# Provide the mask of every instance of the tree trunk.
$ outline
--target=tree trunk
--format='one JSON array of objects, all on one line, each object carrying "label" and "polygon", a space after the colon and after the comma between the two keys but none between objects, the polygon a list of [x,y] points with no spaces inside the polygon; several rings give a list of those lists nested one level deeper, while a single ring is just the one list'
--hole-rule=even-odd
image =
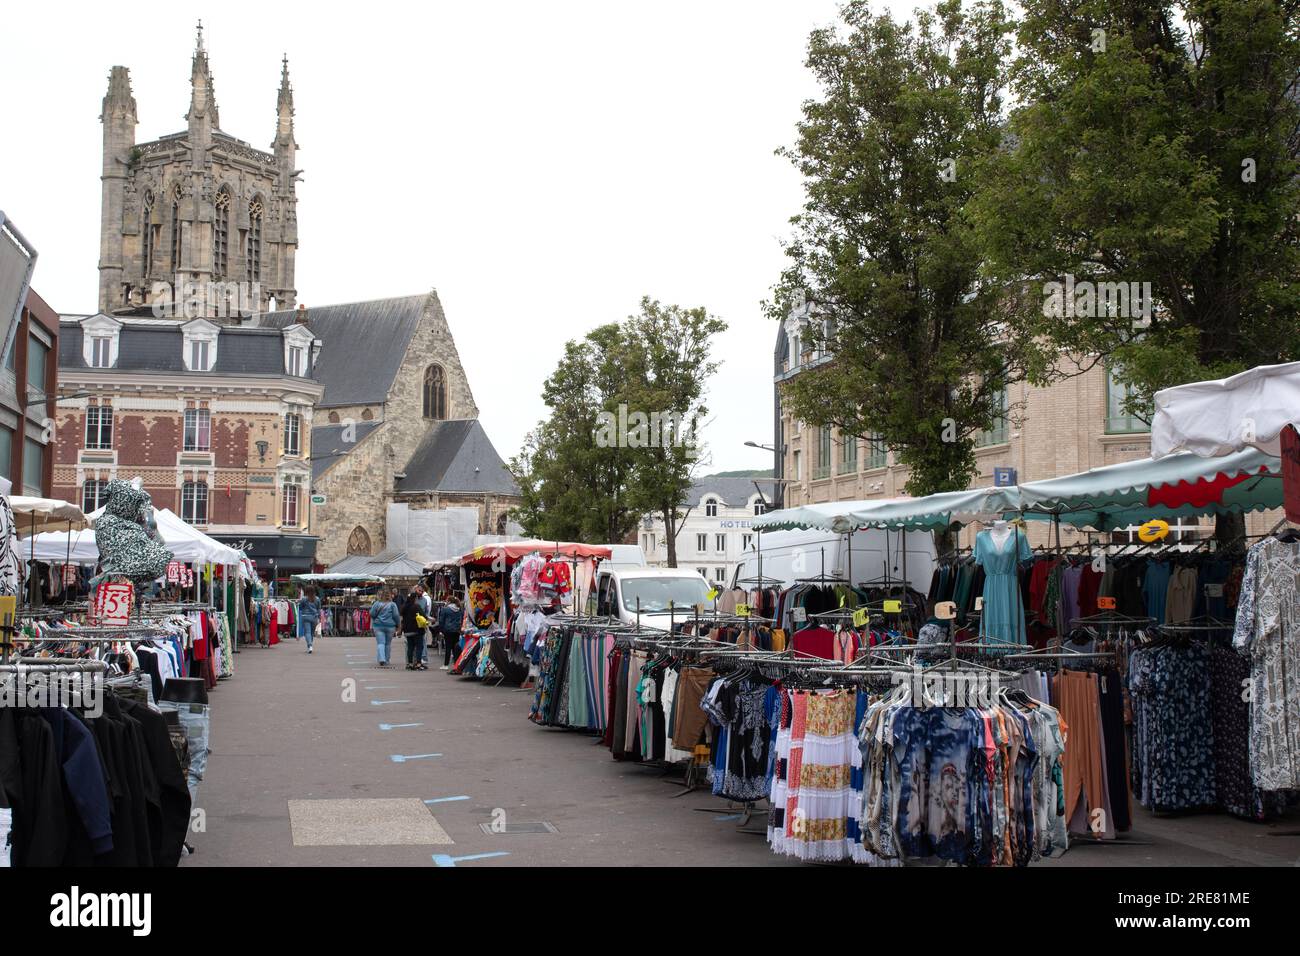
[{"label": "tree trunk", "polygon": [[667,542],[667,566],[671,568],[677,568],[676,540],[678,527],[672,508],[662,512]]},{"label": "tree trunk", "polygon": [[1217,549],[1222,552],[1235,553],[1243,553],[1247,548],[1245,514],[1221,514],[1216,517],[1214,536]]},{"label": "tree trunk", "polygon": [[942,530],[937,530],[933,532],[937,556],[942,556],[956,549],[958,542],[957,532],[950,528]]}]

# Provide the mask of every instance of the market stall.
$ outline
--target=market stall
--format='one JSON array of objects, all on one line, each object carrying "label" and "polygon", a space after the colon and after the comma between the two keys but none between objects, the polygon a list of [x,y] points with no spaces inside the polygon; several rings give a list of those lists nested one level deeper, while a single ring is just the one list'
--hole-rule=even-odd
[{"label": "market stall", "polygon": [[520,684],[528,678],[533,663],[531,634],[534,638],[541,620],[568,611],[576,613],[592,586],[596,561],[609,558],[612,550],[605,546],[531,539],[486,545],[464,554],[457,560],[463,574],[465,626],[453,673]]},{"label": "market stall", "polygon": [[[380,590],[389,584],[384,577],[370,573],[326,572],[294,575],[290,582],[300,586],[310,584],[316,588],[322,605],[321,625],[323,634],[337,636],[371,636],[370,609]],[[279,598],[270,600],[281,631],[287,630],[290,636],[297,636],[297,599]]]}]

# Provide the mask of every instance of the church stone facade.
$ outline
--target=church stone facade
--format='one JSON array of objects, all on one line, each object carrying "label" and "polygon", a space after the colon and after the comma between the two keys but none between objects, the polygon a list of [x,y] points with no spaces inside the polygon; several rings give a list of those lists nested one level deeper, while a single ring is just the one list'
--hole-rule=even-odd
[{"label": "church stone facade", "polygon": [[222,132],[214,83],[200,28],[191,73],[191,99],[186,130],[144,143],[135,142],[137,111],[126,66],[112,66],[102,112],[103,152],[99,311],[110,314],[148,310],[176,318],[235,318],[295,304],[294,260],[297,248],[296,184],[293,94],[285,61],[277,100],[275,136],[269,153]]},{"label": "church stone facade", "polygon": [[[498,533],[521,498],[510,474],[477,420],[478,410],[437,292],[327,306],[300,304],[294,274],[297,237],[294,105],[286,61],[283,65],[271,152],[263,152],[221,130],[213,77],[200,28],[191,66],[191,98],[186,130],[146,143],[135,142],[136,106],[126,66],[113,66],[101,117],[104,139],[99,309],[94,316],[64,317],[69,343],[60,349],[61,368],[78,389],[65,395],[56,484],[63,493],[94,505],[103,480],[149,466],[157,502],[177,505],[183,516],[279,568],[331,564],[350,554],[379,555],[388,548],[388,507],[435,511],[455,508],[458,523],[478,512],[478,533]],[[176,422],[210,413],[214,436],[231,449],[182,449]],[[105,447],[104,420],[115,423],[112,447]]]}]

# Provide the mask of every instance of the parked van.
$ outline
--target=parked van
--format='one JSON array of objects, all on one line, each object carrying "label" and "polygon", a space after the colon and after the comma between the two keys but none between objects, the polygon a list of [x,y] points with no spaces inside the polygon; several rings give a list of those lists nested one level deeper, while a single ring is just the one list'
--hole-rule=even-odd
[{"label": "parked van", "polygon": [[732,586],[747,587],[736,582],[759,577],[759,547],[761,547],[761,576],[779,581],[781,587],[791,586],[798,580],[826,575],[848,579],[855,585],[905,581],[920,593],[928,592],[936,561],[936,552],[932,533],[923,531],[899,532],[870,529],[847,535],[815,530],[773,531],[754,536],[754,543],[742,556],[732,578]]},{"label": "parked van", "polygon": [[695,606],[708,604],[707,596],[712,587],[698,571],[682,568],[626,568],[601,566],[596,575],[594,613],[599,616],[612,616],[628,623],[640,622],[648,626],[669,630],[673,619],[683,621],[694,613]]},{"label": "parked van", "polygon": [[610,558],[601,560],[597,567],[597,576],[604,570],[645,568],[647,563],[643,548],[638,544],[611,544],[606,546],[612,551]]}]

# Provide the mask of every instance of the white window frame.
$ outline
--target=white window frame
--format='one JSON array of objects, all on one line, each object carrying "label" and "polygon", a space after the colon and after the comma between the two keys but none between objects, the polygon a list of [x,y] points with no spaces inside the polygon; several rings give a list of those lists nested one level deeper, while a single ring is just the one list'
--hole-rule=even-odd
[{"label": "white window frame", "polygon": [[[111,450],[113,446],[113,414],[111,404],[106,403],[98,405],[89,405],[86,411],[85,434],[85,448],[89,450]],[[105,441],[105,432],[107,432],[107,440]],[[106,412],[107,422],[104,422]]]},{"label": "white window frame", "polygon": [[696,535],[697,553],[703,554],[707,552],[707,533],[697,533]]},{"label": "white window frame", "polygon": [[283,454],[288,457],[301,457],[301,444],[302,418],[297,412],[288,412],[284,418],[284,426],[282,430]]},{"label": "white window frame", "polygon": [[[299,485],[295,483],[286,483],[282,486],[281,499],[281,512],[282,526],[295,528],[300,526],[301,520],[300,506],[301,502],[301,490]],[[290,513],[292,508],[292,518]]]},{"label": "white window frame", "polygon": [[[183,521],[195,526],[206,526],[209,522],[210,490],[205,480],[191,480],[183,482],[181,490],[181,517]],[[199,521],[198,506],[201,499],[202,505],[202,517]],[[188,489],[193,489],[192,495],[187,495]]]},{"label": "white window frame", "polygon": [[[96,511],[106,503],[107,489],[107,479],[87,478],[83,481],[81,496],[82,510],[86,514]],[[94,500],[87,500],[87,493],[94,488]]]},{"label": "white window frame", "polygon": [[[182,451],[191,452],[211,452],[212,421],[210,409],[198,408],[191,408],[184,411],[183,420]],[[206,416],[207,443],[201,447],[199,440],[200,430],[199,423],[203,420],[203,416]],[[189,440],[190,422],[192,413],[194,424],[194,437],[193,448]]]},{"label": "white window frame", "polygon": [[714,518],[718,517],[719,507],[718,499],[710,498],[705,499],[705,517]]},{"label": "white window frame", "polygon": [[715,541],[715,551],[721,554],[725,554],[727,550],[727,535],[724,533],[716,533],[714,537]]}]

